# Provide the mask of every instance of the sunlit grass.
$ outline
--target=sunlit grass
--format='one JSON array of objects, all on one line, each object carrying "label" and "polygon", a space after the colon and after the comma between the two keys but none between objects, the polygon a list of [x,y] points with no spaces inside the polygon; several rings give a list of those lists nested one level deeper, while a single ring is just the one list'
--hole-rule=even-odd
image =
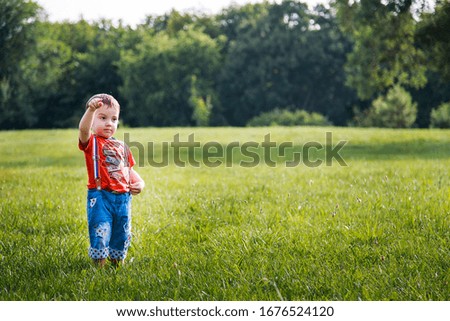
[{"label": "sunlit grass", "polygon": [[[77,132],[72,130],[0,132],[0,217],[0,300],[365,300],[450,300],[449,205],[450,132],[442,130],[394,130],[315,127],[309,128],[216,128],[122,129],[117,136],[121,140],[126,131],[131,140],[145,145],[145,154],[132,147],[136,157],[144,157],[144,167],[136,169],[148,184],[144,192],[133,199],[133,240],[125,266],[116,270],[110,267],[98,271],[87,258],[88,239],[85,209],[86,177],[83,154],[77,149]],[[235,155],[232,163],[213,168],[204,165],[180,167],[174,165],[158,168],[147,165],[147,142],[172,142],[177,133],[184,142],[192,132],[201,144],[213,141],[225,147],[232,142],[262,142],[267,134],[277,143],[292,142],[299,151],[304,143],[314,141],[325,145],[327,132],[332,132],[334,146],[340,141],[348,141],[341,153],[347,165],[308,167],[303,164],[287,169],[281,156],[273,168],[263,163],[247,169],[239,166],[242,155]],[[321,158],[324,154],[319,150],[313,157]],[[263,149],[256,150],[263,157]]]}]

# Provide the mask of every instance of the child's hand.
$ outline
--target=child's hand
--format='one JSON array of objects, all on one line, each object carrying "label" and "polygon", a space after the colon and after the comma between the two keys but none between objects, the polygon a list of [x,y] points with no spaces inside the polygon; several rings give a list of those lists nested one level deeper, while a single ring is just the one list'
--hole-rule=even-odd
[{"label": "child's hand", "polygon": [[145,183],[142,181],[138,181],[133,183],[130,185],[130,191],[132,195],[136,195],[140,193],[142,193],[141,192],[145,186]]},{"label": "child's hand", "polygon": [[145,182],[144,181],[134,169],[131,169],[130,172],[130,191],[132,195],[136,195],[140,193],[142,193],[141,192],[145,186]]},{"label": "child's hand", "polygon": [[99,108],[103,105],[102,99],[98,98],[93,98],[95,99],[91,99],[87,104],[86,108],[91,110],[94,111]]}]

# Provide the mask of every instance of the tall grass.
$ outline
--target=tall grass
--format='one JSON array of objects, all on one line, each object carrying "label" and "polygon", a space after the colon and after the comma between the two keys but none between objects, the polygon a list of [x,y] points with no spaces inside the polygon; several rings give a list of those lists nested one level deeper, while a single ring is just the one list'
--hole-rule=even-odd
[{"label": "tall grass", "polygon": [[[171,142],[177,132],[184,141],[192,132],[201,143],[215,141],[225,146],[231,142],[262,141],[268,132],[277,143],[289,141],[298,147],[309,141],[325,142],[325,132],[333,132],[333,143],[348,140],[341,153],[347,165],[309,167],[301,165],[287,169],[280,158],[275,168],[262,164],[248,168],[240,167],[238,161],[244,156],[236,154],[236,163],[216,167],[170,166],[158,168],[147,165],[137,170],[147,183],[146,189],[133,199],[133,239],[126,265],[118,269],[109,267],[98,269],[91,264],[87,255],[88,240],[85,208],[86,178],[83,155],[77,148],[77,132],[72,130],[0,132],[0,274],[0,300],[450,300],[449,204],[450,132],[446,130],[397,130],[334,128],[277,128],[218,128],[126,129],[134,142]],[[139,155],[137,148],[131,148],[136,157],[147,157],[146,153]],[[123,139],[124,129],[116,137]]]}]

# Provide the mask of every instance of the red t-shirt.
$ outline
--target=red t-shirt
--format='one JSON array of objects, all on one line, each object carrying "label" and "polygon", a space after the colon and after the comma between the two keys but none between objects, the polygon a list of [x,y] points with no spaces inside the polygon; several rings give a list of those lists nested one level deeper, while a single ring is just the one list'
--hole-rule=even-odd
[{"label": "red t-shirt", "polygon": [[[112,138],[107,139],[96,135],[97,141],[98,156],[99,158],[98,163],[102,189],[123,193],[129,192],[130,178],[130,171],[135,162],[130,150],[123,142]],[[83,144],[79,140],[78,148],[84,152],[88,176],[88,189],[96,189],[96,184],[94,174],[93,145],[93,134],[91,134],[88,142]]]}]

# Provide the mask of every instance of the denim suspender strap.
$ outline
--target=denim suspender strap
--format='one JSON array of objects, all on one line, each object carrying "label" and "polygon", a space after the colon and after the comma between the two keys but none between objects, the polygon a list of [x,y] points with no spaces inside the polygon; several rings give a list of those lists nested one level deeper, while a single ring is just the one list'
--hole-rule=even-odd
[{"label": "denim suspender strap", "polygon": [[96,186],[97,190],[101,190],[101,179],[99,169],[99,164],[98,145],[96,135],[93,135],[93,155],[94,175],[94,180],[95,178]]}]

